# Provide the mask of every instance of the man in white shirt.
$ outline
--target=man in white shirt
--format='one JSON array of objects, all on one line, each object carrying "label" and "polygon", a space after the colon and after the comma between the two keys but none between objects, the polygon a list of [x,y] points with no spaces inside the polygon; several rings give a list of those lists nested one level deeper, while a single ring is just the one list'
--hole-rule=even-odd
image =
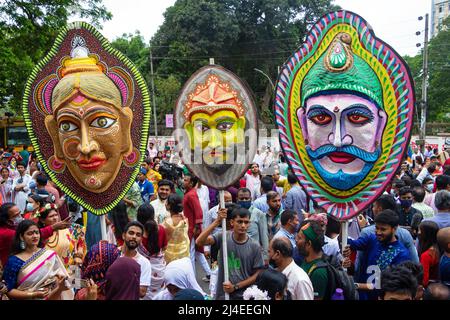
[{"label": "man in white shirt", "polygon": [[26,170],[23,163],[19,162],[17,165],[17,170],[20,176],[14,178],[13,182],[12,189],[14,193],[14,201],[17,206],[22,214],[25,212],[28,195],[30,191],[29,184],[32,180],[30,175],[26,174]]},{"label": "man in white shirt", "polygon": [[423,154],[420,151],[416,146],[413,151],[413,153],[411,157],[411,161],[415,162],[416,158],[421,158],[421,159],[423,163],[424,158]]},{"label": "man in white shirt", "polygon": [[156,157],[158,152],[157,148],[155,147],[153,142],[150,142],[149,145],[149,157],[152,159]]},{"label": "man in white shirt", "polygon": [[276,266],[277,270],[283,273],[288,279],[287,289],[292,294],[292,300],[314,300],[314,292],[312,283],[305,271],[296,264],[293,259],[293,248],[291,242],[285,237],[272,239],[269,245],[269,257],[271,266]]},{"label": "man in white shirt", "polygon": [[170,213],[166,210],[166,203],[168,198],[172,191],[173,191],[174,187],[173,183],[169,180],[164,179],[158,182],[158,189],[157,191],[158,195],[157,199],[150,202],[150,206],[151,204],[154,209],[155,213],[155,219],[158,224],[162,224],[164,222],[165,218],[170,217]]},{"label": "man in white shirt", "polygon": [[424,219],[431,218],[435,215],[435,212],[432,207],[429,206],[423,202],[425,198],[426,193],[424,188],[422,187],[414,187],[412,192],[413,198],[413,202],[412,207],[418,210],[422,213]]},{"label": "man in white shirt", "polygon": [[274,160],[274,155],[272,151],[271,152],[270,148],[269,146],[263,154],[263,170],[270,168]]},{"label": "man in white shirt", "polygon": [[252,199],[252,200],[256,200],[256,196],[255,192],[260,189],[261,179],[260,168],[258,164],[259,163],[254,162],[251,166],[251,174],[246,173],[245,175],[246,183],[246,187],[251,191]]},{"label": "man in white shirt", "polygon": [[[199,180],[197,185],[197,189],[196,189],[203,215],[203,217],[208,214],[210,201],[209,196],[209,190],[207,186],[202,184]],[[202,280],[208,282],[210,278],[211,274],[211,269],[203,252],[195,251],[195,259],[198,260],[204,271],[205,271],[206,275]],[[205,248],[205,252],[210,252],[209,248]],[[205,222],[205,218],[203,218],[203,222]]]},{"label": "man in white shirt", "polygon": [[140,283],[140,298],[144,300],[148,300],[147,296],[147,292],[150,287],[151,283],[151,264],[149,260],[140,254],[138,253],[137,249],[142,242],[142,238],[144,231],[144,227],[140,222],[136,221],[132,221],[126,225],[122,236],[124,241],[124,244],[121,249],[123,256],[131,258],[138,262],[141,268]]},{"label": "man in white shirt", "polygon": [[432,163],[427,168],[425,165],[419,174],[416,179],[420,182],[422,183],[424,179],[428,177],[434,180],[434,178],[432,174],[436,169],[436,165]]},{"label": "man in white shirt", "polygon": [[263,159],[261,153],[259,149],[257,149],[255,156],[253,160],[253,164],[254,163],[258,164],[258,167],[262,167],[263,165]]}]

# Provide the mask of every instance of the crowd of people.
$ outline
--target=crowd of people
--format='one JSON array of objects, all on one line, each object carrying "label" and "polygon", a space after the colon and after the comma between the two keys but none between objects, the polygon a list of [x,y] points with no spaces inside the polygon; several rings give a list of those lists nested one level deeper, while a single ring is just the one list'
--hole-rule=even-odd
[{"label": "crowd of people", "polygon": [[[243,177],[224,192],[225,206],[221,208],[218,191],[203,184],[184,167],[176,153],[166,144],[162,152],[152,144],[136,180],[122,201],[106,215],[107,237],[98,241],[92,241],[91,233],[100,234],[100,228],[91,227],[89,221],[91,214],[63,194],[45,174],[33,153],[25,145],[22,151],[0,149],[0,299],[100,300],[223,300],[227,296],[232,300],[449,300],[450,276],[450,160],[431,153],[423,154],[415,150],[410,162],[405,161],[383,194],[363,212],[349,221],[347,245],[342,251],[341,223],[312,201],[303,190],[281,153],[275,152],[266,147],[259,151]],[[222,224],[224,218],[226,227],[228,282],[224,277],[223,237]]]}]

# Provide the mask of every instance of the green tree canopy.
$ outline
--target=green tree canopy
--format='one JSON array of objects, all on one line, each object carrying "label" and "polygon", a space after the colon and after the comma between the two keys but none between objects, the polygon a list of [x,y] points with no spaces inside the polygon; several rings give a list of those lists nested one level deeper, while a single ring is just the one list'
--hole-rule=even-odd
[{"label": "green tree canopy", "polygon": [[99,28],[101,21],[108,20],[112,16],[102,4],[102,0],[25,0],[21,1],[15,0],[0,0],[0,107],[12,110],[20,114],[22,97],[26,81],[36,63],[49,51],[60,28],[66,25],[68,18],[75,15],[88,20]]},{"label": "green tree canopy", "polygon": [[278,69],[302,42],[308,28],[321,16],[327,12],[337,9],[329,0],[179,0],[164,13],[165,20],[151,41],[157,73],[175,76],[180,83],[184,83],[197,69],[209,63],[208,57],[215,57],[215,62],[231,70],[248,83],[253,90],[264,122],[273,122],[273,116],[270,109],[273,90],[269,81],[263,74],[256,72],[255,68],[262,70],[274,82],[278,75]]},{"label": "green tree canopy", "polygon": [[[427,122],[450,122],[450,17],[445,20],[441,29],[429,42],[428,47],[428,72],[427,95],[428,106],[427,111]],[[409,66],[414,79],[417,105],[417,108],[420,109],[422,98],[423,62],[423,49],[420,53],[413,57],[404,57]]]}]

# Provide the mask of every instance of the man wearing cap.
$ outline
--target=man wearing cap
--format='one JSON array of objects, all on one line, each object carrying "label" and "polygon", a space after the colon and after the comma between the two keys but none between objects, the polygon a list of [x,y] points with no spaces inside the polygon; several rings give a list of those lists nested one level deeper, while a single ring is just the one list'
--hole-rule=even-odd
[{"label": "man wearing cap", "polygon": [[316,221],[305,220],[306,224],[301,228],[296,237],[296,241],[299,252],[304,257],[304,261],[301,265],[301,267],[308,275],[312,283],[314,291],[314,300],[323,300],[326,294],[328,282],[328,274],[326,268],[317,268],[317,264],[322,261],[323,254],[322,247],[324,244],[324,231],[320,224]]},{"label": "man wearing cap", "polygon": [[154,189],[153,184],[148,181],[146,177],[147,171],[145,168],[141,167],[138,176],[138,183],[143,201],[145,202],[149,202],[150,198],[152,197],[154,193]]}]

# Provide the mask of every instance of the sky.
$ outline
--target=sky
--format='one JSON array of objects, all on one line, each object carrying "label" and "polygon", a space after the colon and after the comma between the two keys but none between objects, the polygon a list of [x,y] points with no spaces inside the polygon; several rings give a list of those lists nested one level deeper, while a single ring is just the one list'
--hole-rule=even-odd
[{"label": "sky", "polygon": [[[420,21],[417,18],[431,12],[431,0],[335,0],[334,4],[340,5],[344,9],[352,11],[363,17],[372,27],[376,36],[389,44],[402,55],[414,56],[420,50],[415,46],[419,42],[423,43],[424,20]],[[105,22],[101,33],[111,41],[125,33],[133,33],[138,30],[146,41],[150,40],[164,20],[163,14],[167,8],[174,4],[176,0],[128,0],[124,2],[117,0],[103,0],[104,4],[113,15],[112,20]],[[420,36],[415,35],[417,31],[423,32]]]}]

